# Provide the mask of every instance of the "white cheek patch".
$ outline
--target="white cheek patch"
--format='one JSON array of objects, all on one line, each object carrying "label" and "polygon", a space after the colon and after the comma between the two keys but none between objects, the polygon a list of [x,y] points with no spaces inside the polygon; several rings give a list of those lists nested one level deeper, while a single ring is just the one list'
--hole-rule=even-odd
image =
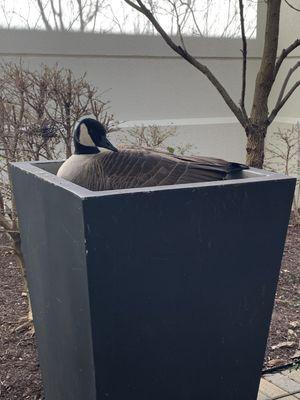
[{"label": "white cheek patch", "polygon": [[88,130],[87,126],[83,123],[80,125],[80,129],[79,140],[80,144],[85,145],[83,146],[95,147],[95,145],[90,136],[88,132]]}]

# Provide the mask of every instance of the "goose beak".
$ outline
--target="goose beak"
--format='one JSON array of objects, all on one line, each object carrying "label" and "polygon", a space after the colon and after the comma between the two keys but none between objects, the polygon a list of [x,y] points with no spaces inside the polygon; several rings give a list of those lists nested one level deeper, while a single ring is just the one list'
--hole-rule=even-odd
[{"label": "goose beak", "polygon": [[112,151],[114,152],[118,152],[118,149],[112,145],[112,143],[105,137],[106,138],[102,138],[100,146],[97,147],[107,148],[107,149]]}]

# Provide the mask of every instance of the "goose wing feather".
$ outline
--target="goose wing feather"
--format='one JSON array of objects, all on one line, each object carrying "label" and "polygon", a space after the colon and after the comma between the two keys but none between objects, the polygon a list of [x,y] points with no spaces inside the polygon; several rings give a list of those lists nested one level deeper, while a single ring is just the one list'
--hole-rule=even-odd
[{"label": "goose wing feather", "polygon": [[157,151],[147,150],[146,149],[140,150],[127,149],[116,153],[104,151],[91,157],[90,161],[85,163],[80,170],[72,180],[75,183],[91,190],[107,190],[166,185],[210,181],[224,179],[228,173],[239,171],[248,167],[241,164],[227,162],[223,160],[205,157],[192,157],[173,155]]}]

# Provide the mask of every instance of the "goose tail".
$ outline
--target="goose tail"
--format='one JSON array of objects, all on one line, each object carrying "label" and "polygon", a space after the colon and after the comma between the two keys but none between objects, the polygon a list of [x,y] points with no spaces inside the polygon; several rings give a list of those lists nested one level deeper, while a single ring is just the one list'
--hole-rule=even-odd
[{"label": "goose tail", "polygon": [[245,170],[249,169],[249,166],[248,166],[244,164],[234,162],[230,162],[228,165],[228,170],[227,168],[225,179],[228,179],[242,177],[242,171]]},{"label": "goose tail", "polygon": [[232,163],[229,163],[228,173],[240,172],[241,171],[246,169],[250,169],[248,168],[250,167],[244,164],[234,162],[230,162]]}]

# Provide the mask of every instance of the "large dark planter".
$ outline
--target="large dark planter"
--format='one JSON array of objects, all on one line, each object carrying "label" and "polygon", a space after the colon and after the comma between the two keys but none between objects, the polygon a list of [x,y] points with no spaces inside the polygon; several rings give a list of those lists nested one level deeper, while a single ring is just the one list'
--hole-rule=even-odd
[{"label": "large dark planter", "polygon": [[54,176],[59,163],[44,163],[19,163],[12,166],[11,171],[17,208],[20,220],[21,233],[37,336],[40,360],[47,400],[246,400],[255,400],[257,392],[288,222],[295,180],[284,176],[257,170],[246,171],[239,179],[216,182],[102,192],[92,192]]}]

